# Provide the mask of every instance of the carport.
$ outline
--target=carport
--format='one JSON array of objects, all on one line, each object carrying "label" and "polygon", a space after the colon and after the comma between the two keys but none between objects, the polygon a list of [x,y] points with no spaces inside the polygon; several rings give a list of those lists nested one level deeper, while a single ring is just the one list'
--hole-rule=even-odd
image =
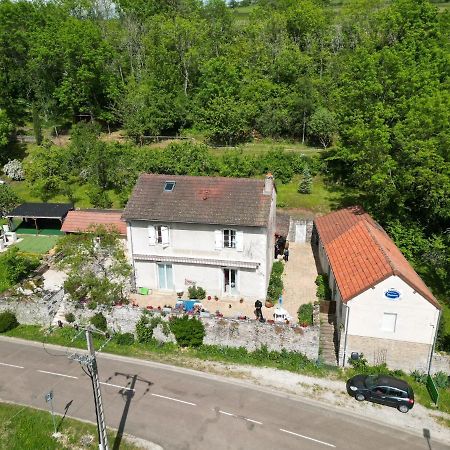
[{"label": "carport", "polygon": [[[9,223],[9,228],[18,234],[55,235],[62,234],[61,227],[64,219],[70,210],[74,210],[73,203],[23,203],[6,215]],[[14,228],[14,224],[13,219],[19,219],[21,222]]]}]

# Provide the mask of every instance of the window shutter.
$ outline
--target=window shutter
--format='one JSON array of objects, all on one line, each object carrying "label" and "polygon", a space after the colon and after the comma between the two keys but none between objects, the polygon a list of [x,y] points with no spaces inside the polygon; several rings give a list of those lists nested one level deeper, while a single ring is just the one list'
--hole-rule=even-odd
[{"label": "window shutter", "polygon": [[156,235],[155,228],[153,225],[149,225],[148,228],[149,245],[153,245],[152,246],[156,244]]},{"label": "window shutter", "polygon": [[162,243],[163,247],[167,247],[169,244],[169,228],[166,226],[161,226]]},{"label": "window shutter", "polygon": [[215,249],[222,249],[223,247],[223,237],[222,230],[215,230]]},{"label": "window shutter", "polygon": [[243,231],[236,231],[236,250],[242,252],[243,250]]}]

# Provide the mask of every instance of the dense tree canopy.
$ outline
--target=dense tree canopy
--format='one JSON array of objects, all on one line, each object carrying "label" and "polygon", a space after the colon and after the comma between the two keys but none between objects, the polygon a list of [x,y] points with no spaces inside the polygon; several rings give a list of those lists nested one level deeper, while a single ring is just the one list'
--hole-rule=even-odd
[{"label": "dense tree canopy", "polygon": [[[441,12],[427,0],[343,0],[341,8],[334,8],[325,0],[248,0],[227,5],[223,0],[121,0],[114,2],[91,0],[0,0],[0,152],[13,128],[34,121],[36,134],[40,125],[69,125],[91,117],[101,125],[122,128],[137,143],[143,144],[147,135],[176,134],[188,129],[216,144],[233,145],[259,135],[277,138],[299,139],[326,148],[326,174],[330,179],[354,190],[359,200],[392,235],[422,273],[448,295],[450,291],[449,241],[450,235],[450,172],[449,13]],[[83,179],[89,186],[89,195],[95,205],[108,205],[107,190],[116,189],[125,199],[138,173],[143,170],[176,173],[254,176],[269,168],[284,182],[303,172],[304,163],[275,151],[261,157],[245,157],[231,151],[215,159],[201,146],[177,146],[161,151],[116,144],[105,144],[97,139],[99,129],[74,127],[71,147],[65,152],[43,145],[31,154],[26,170],[27,181],[42,200],[61,192],[69,196],[68,177]],[[244,15],[236,13],[237,4],[251,5],[251,11]]]}]

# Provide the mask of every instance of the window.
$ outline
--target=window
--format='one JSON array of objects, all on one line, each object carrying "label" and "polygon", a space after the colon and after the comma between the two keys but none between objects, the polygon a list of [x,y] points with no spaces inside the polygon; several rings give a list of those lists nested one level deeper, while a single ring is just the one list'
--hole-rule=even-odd
[{"label": "window", "polygon": [[224,290],[225,294],[237,294],[238,291],[237,286],[237,270],[235,269],[229,269],[227,268],[223,270],[224,276]]},{"label": "window", "polygon": [[160,244],[164,246],[169,246],[169,227],[164,225],[152,226],[154,225],[148,225],[149,244],[152,245]]},{"label": "window", "polygon": [[396,328],[397,314],[391,313],[384,313],[383,316],[382,324],[381,328],[383,332],[384,331],[394,333]]},{"label": "window", "polygon": [[176,182],[174,181],[166,181],[164,187],[164,191],[167,192],[172,192],[175,186]]},{"label": "window", "polygon": [[223,231],[223,244],[224,248],[236,248],[236,231],[227,229]]}]

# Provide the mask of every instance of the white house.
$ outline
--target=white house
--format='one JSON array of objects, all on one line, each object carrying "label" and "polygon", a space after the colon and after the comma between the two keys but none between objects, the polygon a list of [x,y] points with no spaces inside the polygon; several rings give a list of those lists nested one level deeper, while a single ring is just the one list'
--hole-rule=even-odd
[{"label": "white house", "polygon": [[363,353],[371,364],[386,362],[389,367],[410,370],[416,369],[427,370],[431,360],[438,326],[441,307],[431,292],[387,234],[372,218],[359,207],[352,207],[337,211],[315,219],[314,223],[313,242],[316,248],[322,271],[328,275],[332,298],[336,303],[336,322],[338,341],[338,360],[340,365],[345,365],[353,352]]},{"label": "white house", "polygon": [[208,177],[143,174],[139,178],[122,216],[127,224],[127,239],[135,276],[136,288],[144,287],[159,291],[186,291],[193,283],[205,289],[208,295],[239,299],[265,299],[272,266],[273,256],[276,209],[276,192],[271,174],[263,180]]}]

